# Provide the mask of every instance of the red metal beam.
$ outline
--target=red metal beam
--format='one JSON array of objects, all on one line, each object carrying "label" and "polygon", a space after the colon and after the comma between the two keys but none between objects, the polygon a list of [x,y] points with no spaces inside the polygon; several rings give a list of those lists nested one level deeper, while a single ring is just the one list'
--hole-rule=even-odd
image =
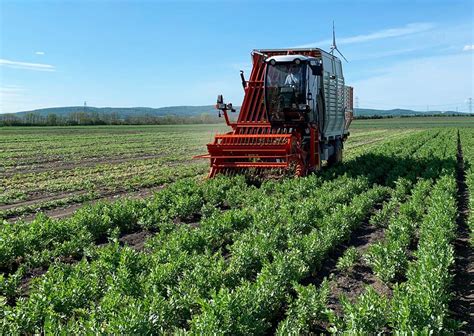
[{"label": "red metal beam", "polygon": [[[266,65],[264,61],[265,54],[254,52],[252,56],[253,67],[247,84],[244,89],[245,93],[237,122],[230,124],[233,128],[232,132],[216,135],[213,143],[207,145],[209,154],[197,156],[199,158],[210,158],[211,168],[209,178],[218,173],[240,168],[269,168],[288,167],[290,160],[302,160],[295,151],[295,141],[299,144],[300,135],[294,131],[283,127],[279,128],[272,128],[268,120],[263,102],[264,96],[264,75]],[[310,166],[318,166],[319,154],[317,130],[311,129],[311,135]],[[298,50],[298,54],[309,56],[320,56],[319,49],[310,49],[306,50]],[[292,52],[283,50],[263,51],[269,57],[277,55],[285,55]],[[242,160],[259,160],[259,159],[271,161],[244,161]]]},{"label": "red metal beam", "polygon": [[288,167],[288,163],[286,162],[268,162],[270,163],[264,162],[227,162],[221,164],[215,165],[215,167],[224,168],[275,168]]}]

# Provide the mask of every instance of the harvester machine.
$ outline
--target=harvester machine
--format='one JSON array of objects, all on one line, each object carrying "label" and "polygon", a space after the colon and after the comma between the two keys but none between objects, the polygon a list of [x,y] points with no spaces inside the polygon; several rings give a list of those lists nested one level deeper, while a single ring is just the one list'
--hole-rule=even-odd
[{"label": "harvester machine", "polygon": [[237,121],[231,120],[228,113],[236,111],[231,104],[225,104],[222,94],[218,96],[216,107],[233,131],[223,134],[217,134],[213,142],[207,145],[208,154],[197,157],[210,159],[210,179],[218,174],[233,174],[248,170],[284,169],[299,177],[320,169],[323,161],[333,164],[342,161],[343,144],[349,134],[348,129],[353,117],[353,87],[345,86],[340,59],[332,54],[316,48],[308,49],[287,49],[253,50],[252,55],[253,66],[249,80],[245,79],[241,70],[241,78],[245,94]]}]

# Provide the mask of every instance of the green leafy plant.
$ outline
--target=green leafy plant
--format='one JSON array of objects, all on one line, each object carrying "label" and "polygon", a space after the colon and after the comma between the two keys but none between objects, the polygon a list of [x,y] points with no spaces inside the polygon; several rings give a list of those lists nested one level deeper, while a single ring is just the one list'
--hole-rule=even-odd
[{"label": "green leafy plant", "polygon": [[363,294],[358,299],[356,303],[351,303],[346,297],[342,296],[340,300],[344,311],[344,315],[345,333],[359,335],[381,332],[386,324],[386,318],[388,310],[388,300],[376,293],[374,289],[369,286]]},{"label": "green leafy plant", "polygon": [[359,259],[360,255],[358,251],[355,247],[350,247],[344,251],[344,253],[338,260],[336,266],[337,269],[341,271],[346,271],[352,268]]},{"label": "green leafy plant", "polygon": [[313,331],[317,322],[328,321],[328,315],[330,312],[327,306],[328,297],[330,292],[329,286],[329,282],[326,278],[322,283],[318,289],[313,285],[304,286],[295,284],[294,288],[297,293],[297,297],[295,301],[291,302],[289,307],[286,313],[287,317],[283,321],[279,323],[276,335],[293,335],[308,334]]}]

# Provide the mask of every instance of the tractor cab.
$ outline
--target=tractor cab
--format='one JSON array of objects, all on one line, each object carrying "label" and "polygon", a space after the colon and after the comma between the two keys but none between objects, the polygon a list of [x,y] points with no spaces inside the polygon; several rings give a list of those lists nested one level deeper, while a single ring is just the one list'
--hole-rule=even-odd
[{"label": "tractor cab", "polygon": [[271,123],[292,125],[317,121],[316,104],[321,80],[317,78],[322,75],[322,64],[318,58],[299,55],[279,55],[271,57],[266,60],[265,85],[265,105],[268,118]]},{"label": "tractor cab", "polygon": [[216,107],[233,131],[216,135],[213,142],[207,145],[208,153],[197,157],[210,159],[209,178],[221,174],[234,174],[249,171],[262,172],[268,169],[282,169],[294,172],[295,176],[302,176],[312,171],[319,170],[324,160],[331,163],[342,161],[342,144],[349,134],[348,129],[352,115],[352,87],[345,86],[341,62],[337,57],[318,48],[302,48],[300,49],[259,49],[252,52],[253,67],[248,80],[244,78],[242,70],[240,75],[245,95],[236,121],[231,121],[228,116],[228,111],[235,111],[231,103],[225,104],[222,95],[218,96]]}]

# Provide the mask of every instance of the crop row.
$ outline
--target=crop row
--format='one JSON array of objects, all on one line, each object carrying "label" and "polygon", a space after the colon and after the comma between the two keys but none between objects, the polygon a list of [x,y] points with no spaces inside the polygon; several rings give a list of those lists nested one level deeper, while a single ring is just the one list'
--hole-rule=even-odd
[{"label": "crop row", "polygon": [[424,201],[428,194],[431,188],[431,180],[422,180],[415,186],[410,197],[407,202],[399,204],[398,211],[393,213],[389,219],[387,228],[385,231],[385,240],[371,245],[365,257],[368,264],[376,275],[384,282],[390,282],[398,278],[403,278],[408,262],[408,251],[410,245],[416,237],[415,233],[419,223],[425,211]]},{"label": "crop row", "polygon": [[[63,255],[79,255],[84,248],[96,242],[107,241],[108,233],[117,228],[121,234],[135,231],[140,228],[155,229],[162,223],[172,223],[172,220],[184,218],[200,211],[204,204],[219,204],[220,200],[215,197],[225,197],[225,189],[231,189],[230,182],[220,181],[205,184],[204,188],[199,188],[195,180],[186,179],[175,183],[162,190],[149,200],[126,200],[114,203],[102,202],[84,207],[76,212],[70,219],[55,220],[39,214],[32,222],[5,223],[0,229],[0,267],[11,270],[18,261],[25,262],[34,260],[33,265],[38,265],[52,258]],[[237,186],[239,181],[233,181]]]},{"label": "crop row", "polygon": [[[440,135],[430,146],[426,146],[422,148],[413,155],[414,158],[423,157],[427,157],[451,160],[442,165],[429,167],[422,176],[429,179],[419,181],[413,190],[412,195],[408,201],[402,204],[398,204],[398,210],[391,215],[388,221],[388,226],[385,232],[385,240],[371,246],[366,256],[366,261],[373,269],[374,273],[378,276],[385,282],[390,282],[397,278],[403,278],[405,270],[408,264],[409,252],[409,246],[415,242],[418,226],[425,212],[425,207],[424,200],[429,194],[431,187],[431,179],[436,177],[443,170],[453,174],[456,168],[454,159],[456,151],[456,145],[455,132],[450,131]],[[401,190],[405,189],[408,190],[408,186],[404,188],[405,180],[399,180]]]},{"label": "crop row", "polygon": [[92,192],[119,189],[123,190],[156,185],[160,183],[167,182],[177,177],[189,176],[204,172],[207,167],[201,162],[182,162],[172,163],[173,158],[169,157],[162,159],[151,159],[115,164],[100,164],[93,167],[85,167],[53,172],[45,172],[8,178],[1,183],[1,187],[6,191],[0,197],[0,202],[4,204],[11,204],[32,199],[38,195],[60,195],[61,193],[85,190]]},{"label": "crop row", "polygon": [[[321,265],[334,248],[348,239],[352,232],[373,214],[375,204],[380,204],[390,196],[398,201],[386,201],[385,206],[400,204],[399,212],[420,217],[420,237],[418,253],[422,253],[422,231],[432,224],[431,218],[445,220],[435,202],[442,192],[453,191],[448,182],[454,163],[445,142],[454,138],[451,131],[430,131],[389,141],[341,165],[308,178],[265,182],[258,188],[247,184],[243,177],[219,178],[202,183],[192,179],[181,180],[158,192],[150,199],[111,203],[101,203],[83,208],[69,219],[55,220],[40,216],[32,223],[4,223],[0,232],[0,266],[10,274],[1,276],[2,297],[2,329],[12,333],[120,333],[133,334],[169,332],[248,334],[276,331],[283,334],[322,316],[336,327],[352,329],[349,313],[341,321],[324,307],[328,290],[326,281],[320,288],[300,285],[306,279],[316,276]],[[147,241],[145,250],[136,251],[118,243],[118,236],[147,229],[155,235]],[[408,207],[404,203],[419,203],[431,184],[422,180],[436,179],[444,175],[431,194],[428,210],[419,216],[417,206]],[[24,296],[21,280],[31,267],[49,267],[43,276],[33,279],[29,285],[28,295]],[[364,306],[371,300],[384,308],[386,299],[370,291],[358,301]],[[387,217],[387,226],[391,227],[394,220],[382,211],[374,214],[377,218]],[[411,281],[414,265],[407,263],[407,284]],[[358,303],[348,302],[346,312]]]},{"label": "crop row", "polygon": [[368,332],[376,332],[384,329],[403,334],[410,333],[420,334],[445,333],[455,328],[455,324],[450,318],[448,312],[448,304],[451,298],[451,284],[452,276],[450,272],[454,262],[454,253],[452,243],[455,235],[456,201],[455,203],[456,187],[454,176],[446,175],[439,180],[431,191],[427,204],[426,214],[421,221],[419,229],[419,240],[414,260],[408,264],[405,282],[395,284],[392,297],[388,298],[378,294],[371,286],[353,303],[343,300],[344,312],[344,318],[339,327],[348,333],[353,334]]},{"label": "crop row", "polygon": [[[386,281],[393,280],[397,274],[399,280],[395,285],[393,297],[387,297],[374,290],[371,286],[353,303],[343,296],[340,300],[343,311],[342,318],[326,307],[330,291],[328,282],[324,281],[319,288],[313,285],[305,286],[296,285],[297,297],[290,304],[286,318],[278,325],[277,334],[305,334],[318,331],[321,325],[329,325],[330,330],[337,333],[358,334],[383,332],[418,333],[437,333],[455,329],[455,325],[448,315],[448,303],[452,296],[450,292],[451,270],[453,263],[453,249],[451,244],[455,230],[456,207],[455,196],[457,191],[454,176],[455,167],[450,159],[443,169],[443,176],[431,189],[431,179],[420,180],[412,190],[412,196],[407,197],[411,182],[404,180],[399,180],[390,200],[384,203],[383,208],[375,213],[371,220],[373,224],[387,226],[384,240],[371,246],[366,257],[377,275]],[[418,151],[412,155],[420,157],[424,152],[434,157],[453,157],[456,153],[454,132],[443,134],[427,148]],[[354,249],[348,249],[338,264],[351,263],[350,259],[358,258]],[[407,248],[418,237],[418,247],[412,262]],[[428,167],[426,175],[432,175],[434,167]],[[444,146],[446,138],[451,140]]]},{"label": "crop row", "polygon": [[[7,136],[11,141],[12,150],[0,153],[8,157],[0,158],[3,165],[10,159],[12,167],[7,169],[8,174],[2,177],[0,169],[0,205],[12,205],[0,212],[0,217],[16,216],[78,201],[78,196],[66,197],[63,193],[81,193],[89,195],[79,199],[85,201],[110,193],[136,190],[169,182],[180,178],[204,173],[207,169],[207,163],[202,161],[190,161],[191,156],[200,152],[210,135],[210,129],[196,127],[181,133],[172,127],[144,129],[137,132],[133,128],[121,130],[108,129],[82,137],[81,128],[77,134],[74,129],[71,134],[61,134],[55,137],[56,132],[48,133],[52,139],[35,134],[27,142],[23,137],[17,139]],[[352,142],[348,141],[348,157],[359,154],[368,148],[352,148]],[[406,136],[407,132],[398,132],[375,140],[379,141]],[[56,201],[43,200],[44,197],[55,197]],[[359,135],[362,139],[373,131]],[[51,155],[51,150],[61,152]],[[364,147],[375,146],[375,142]],[[25,202],[32,203],[28,205],[21,204]],[[356,136],[354,142],[360,141]]]},{"label": "crop row", "polygon": [[471,246],[474,246],[474,139],[473,132],[468,129],[460,129],[460,139],[462,147],[464,163],[465,170],[466,176],[466,183],[468,188],[469,204],[469,210],[468,223],[470,230],[470,240]]},{"label": "crop row", "polygon": [[[184,177],[202,174],[207,170],[207,162],[191,160],[192,155],[201,153],[205,143],[210,140],[211,130],[219,126],[205,126],[200,125],[181,127],[127,127],[57,128],[39,129],[4,130],[0,136],[2,147],[0,154],[0,205],[1,209],[0,218],[15,216],[77,201],[81,202],[94,199],[94,195],[101,196],[119,192],[129,191],[156,186]],[[80,193],[88,195],[80,198],[76,195],[70,197],[63,194]],[[54,197],[55,201],[47,200]]]},{"label": "crop row", "polygon": [[3,130],[0,140],[3,150],[0,154],[1,167],[14,172],[16,167],[27,166],[31,167],[39,164],[57,161],[77,162],[78,164],[85,159],[93,157],[103,159],[135,155],[140,153],[155,154],[175,152],[184,152],[192,147],[197,151],[209,138],[210,132],[221,126],[192,125],[177,127],[169,126],[147,127],[106,127],[72,128],[20,129]]},{"label": "crop row", "polygon": [[[25,246],[21,249],[27,249],[29,244],[21,241],[23,235],[34,237],[36,232],[45,232],[45,239],[36,239],[40,241],[44,240],[53,245],[55,232],[50,233],[42,228],[65,228],[59,230],[73,237],[75,232],[81,232],[81,230],[88,230],[97,219],[113,217],[109,222],[103,225],[95,225],[99,227],[113,228],[121,224],[114,224],[121,221],[122,212],[131,212],[135,214],[137,210],[129,210],[130,207],[144,208],[145,203],[140,201],[128,201],[123,204],[99,204],[94,207],[86,207],[70,219],[56,221],[42,217],[30,224],[24,223],[13,225],[6,225],[2,231],[9,245],[14,247],[17,240],[17,246]],[[364,176],[368,176],[371,183],[382,180],[383,184],[388,183],[384,178],[390,178],[390,174],[386,175],[387,172],[395,172],[401,174],[414,170],[409,168],[398,151],[402,148],[406,150],[410,147],[410,141],[406,140],[402,142],[389,144],[385,147],[398,155],[395,167],[391,162],[377,162],[373,160],[354,160],[365,162],[366,171],[363,171],[358,163],[350,164],[344,171],[345,173]],[[188,186],[189,182],[183,182],[177,183],[157,194],[154,203],[163,204],[163,209],[173,209],[173,207],[182,207],[182,211],[186,211],[187,207],[180,205],[174,205],[173,201],[181,204],[193,198],[198,198],[209,192],[198,189],[214,188],[219,182],[211,182],[198,186],[194,183],[192,188]],[[148,223],[154,220],[159,222],[161,218],[144,219],[137,218],[128,224],[134,226],[133,222]],[[418,149],[416,138],[411,138],[411,149],[407,151],[409,155]],[[277,190],[282,187],[276,183],[266,183],[267,188],[271,186]],[[331,179],[331,171],[321,179]],[[186,214],[173,213],[175,217],[190,215]],[[285,193],[295,193],[285,186]],[[201,199],[199,206],[203,206],[207,199]],[[374,166],[382,167],[382,170],[373,171]],[[0,267],[8,267],[5,261],[0,263]],[[90,219],[86,216],[97,214],[96,218]],[[417,168],[423,172],[423,167],[420,163]],[[428,132],[425,136],[428,140],[432,135]],[[103,238],[104,233],[95,235]],[[17,258],[24,255],[12,254]],[[243,188],[241,193],[246,193],[247,189]],[[221,189],[225,187],[226,183],[222,183]],[[199,212],[198,208],[191,211]],[[43,226],[43,221],[49,224]],[[44,249],[52,250],[50,246]],[[13,247],[7,248],[15,251]],[[126,229],[121,231],[126,234]],[[195,193],[190,196],[189,192]],[[295,191],[301,193],[300,189]],[[10,252],[3,255],[10,255]]]},{"label": "crop row", "polygon": [[[257,210],[247,205],[243,210],[236,209],[217,213],[213,211],[202,219],[199,227],[193,230],[188,226],[177,226],[170,220],[177,217],[184,218],[204,206],[200,204],[201,197],[191,194],[185,202],[182,198],[183,190],[181,190],[176,206],[169,209],[164,208],[171,195],[157,199],[145,211],[151,216],[144,219],[142,225],[159,225],[159,234],[148,243],[151,254],[133,253],[137,259],[133,261],[134,268],[139,268],[140,279],[115,279],[114,283],[131,283],[139,287],[132,290],[134,297],[153,286],[153,292],[147,294],[152,297],[163,298],[162,308],[174,314],[175,318],[165,320],[169,327],[183,327],[202,298],[210,295],[212,289],[225,285],[230,288],[243,286],[238,283],[253,283],[252,279],[260,277],[267,267],[282,258],[282,263],[286,264],[286,254],[288,246],[304,243],[294,239],[304,233],[301,237],[310,236],[321,243],[319,236],[314,230],[320,226],[324,230],[333,230],[331,224],[341,215],[342,220],[358,222],[365,213],[371,209],[375,198],[381,197],[385,193],[384,189],[376,189],[356,197],[349,208],[343,205],[369,186],[361,178],[353,181],[343,177],[318,188],[320,180],[314,177],[313,184],[307,182],[305,191],[311,196],[312,203],[298,209],[290,206],[287,198],[280,203],[281,209],[275,209],[276,197],[266,197]],[[19,316],[26,311],[28,316],[41,316],[41,321],[17,320],[19,326],[26,327],[25,331],[33,331],[38,322],[42,323],[47,311],[28,311],[37,305],[34,288],[27,301],[19,300],[12,314]],[[83,301],[73,297],[65,298],[57,286],[77,286],[77,278],[68,279],[63,277],[63,283],[57,283],[49,293],[44,287],[38,287],[37,291],[51,296],[49,301],[55,303],[56,294],[73,305],[91,301],[88,293]],[[270,185],[253,192],[255,198],[262,199],[262,193],[270,193],[282,199],[284,194],[290,199],[296,196],[281,189],[280,185]],[[304,227],[298,226],[298,221],[282,221],[284,215],[299,213],[301,220],[305,218],[310,219],[319,212],[324,214],[321,219],[322,223],[309,221]],[[79,270],[82,266],[71,266],[62,265],[52,267],[39,284],[55,281],[57,274],[69,269]],[[96,263],[106,263],[107,258],[100,257],[91,263],[83,261],[79,265],[93,268]],[[115,252],[119,259],[132,252],[128,248],[122,249],[117,248]],[[249,189],[241,194],[242,204],[248,203],[252,193]],[[340,226],[341,233],[335,233],[334,239],[342,239],[341,234],[350,229],[349,224]],[[123,219],[123,224],[135,222],[121,213],[119,217]],[[332,204],[339,204],[338,210],[331,214],[328,208]],[[227,250],[229,255],[227,263],[222,255],[223,250]],[[108,290],[104,294],[103,301],[113,294]],[[97,239],[104,230],[97,227]],[[286,187],[301,183],[288,181]],[[102,311],[105,307],[101,299],[99,307]],[[150,328],[155,326],[148,320],[146,326]],[[117,269],[113,269],[111,276],[115,278]],[[110,332],[120,332],[111,326]],[[229,185],[235,185],[235,180],[230,180]],[[268,226],[274,227],[272,231],[268,231]],[[330,193],[330,189],[341,192]],[[38,241],[44,241],[46,237],[41,237]],[[223,181],[215,180],[221,186]],[[221,201],[214,198],[214,203]],[[287,267],[280,265],[285,271]],[[82,325],[85,321],[77,321]],[[132,271],[127,269],[126,274]],[[297,259],[301,260],[301,254]],[[97,325],[97,319],[93,325]],[[129,213],[130,209],[124,210]]]},{"label": "crop row", "polygon": [[[37,212],[41,210],[47,209],[66,204],[88,201],[118,193],[131,192],[163,185],[182,178],[193,176],[204,173],[207,169],[203,164],[178,165],[174,168],[160,163],[154,164],[144,162],[142,165],[136,164],[128,171],[124,169],[123,174],[116,172],[108,172],[91,175],[80,178],[79,175],[63,179],[56,185],[52,185],[49,181],[45,181],[43,185],[37,184],[33,188],[35,195],[42,187],[46,188],[45,194],[58,199],[48,200],[48,197],[42,199],[40,198],[33,202],[28,201],[26,206],[21,203],[11,204],[6,210],[0,210],[0,218],[5,218],[30,212]],[[28,187],[21,186],[6,193],[5,197],[28,198]]]},{"label": "crop row", "polygon": [[456,206],[455,201],[456,188],[454,178],[448,175],[443,177],[436,183],[429,196],[425,213],[420,224],[418,247],[413,261],[409,263],[405,282],[395,283],[392,298],[380,294],[369,285],[366,291],[353,302],[344,297],[340,297],[343,313],[341,318],[327,307],[329,294],[329,284],[326,280],[318,287],[311,285],[305,286],[295,285],[296,297],[290,304],[285,318],[278,324],[277,334],[283,335],[292,334],[306,334],[317,331],[320,325],[329,325],[331,332],[349,334],[373,334],[383,332],[406,334],[437,334],[455,330],[457,324],[449,317],[448,304],[452,297],[450,292],[452,276],[450,272],[454,261],[454,255],[452,243],[455,233]]}]

